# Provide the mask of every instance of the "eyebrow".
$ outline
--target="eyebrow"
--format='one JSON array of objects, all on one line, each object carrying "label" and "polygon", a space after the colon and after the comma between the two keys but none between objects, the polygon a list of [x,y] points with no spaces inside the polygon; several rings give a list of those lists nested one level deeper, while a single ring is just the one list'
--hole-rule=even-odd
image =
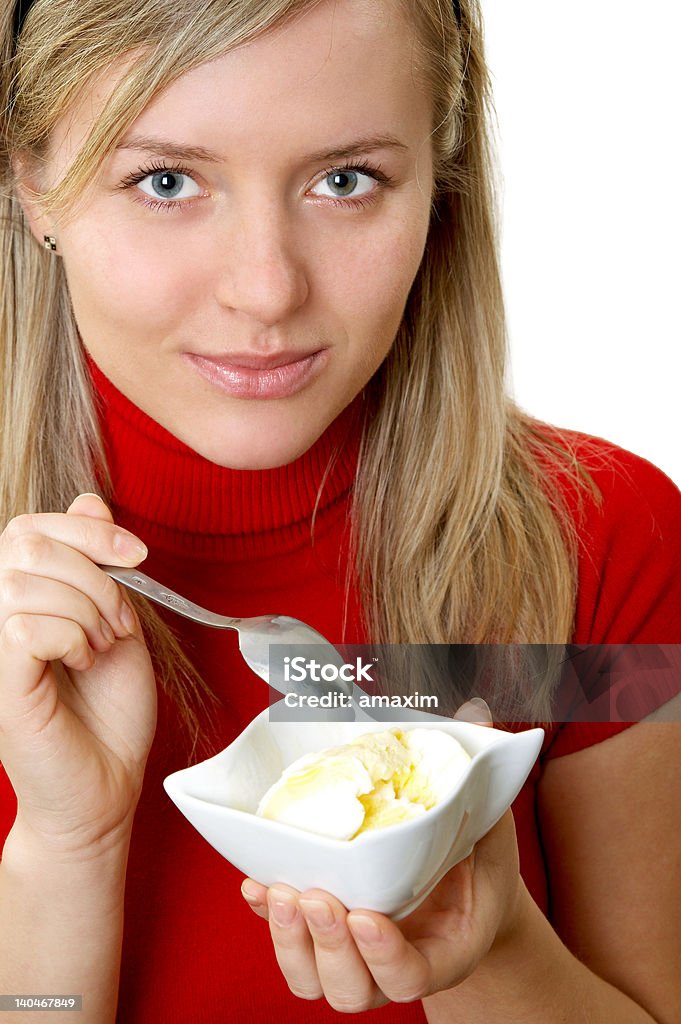
[{"label": "eyebrow", "polygon": [[[226,163],[225,159],[219,154],[204,147],[185,145],[161,137],[133,135],[125,138],[117,145],[116,150],[125,150],[130,149],[186,161],[201,161],[211,163]],[[306,160],[313,163],[323,163],[346,159],[365,153],[381,149],[392,149],[405,151],[409,148],[404,142],[389,134],[362,137],[348,144],[328,150],[320,150],[307,155]]]}]

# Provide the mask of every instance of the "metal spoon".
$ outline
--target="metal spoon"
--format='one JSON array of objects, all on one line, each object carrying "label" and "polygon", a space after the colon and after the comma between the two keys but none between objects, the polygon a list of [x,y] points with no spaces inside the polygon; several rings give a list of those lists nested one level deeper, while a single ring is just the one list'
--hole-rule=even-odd
[{"label": "metal spoon", "polygon": [[[283,694],[294,693],[305,696],[337,693],[352,698],[355,690],[354,681],[344,679],[339,675],[336,680],[316,682],[307,678],[301,681],[285,678],[285,658],[277,659],[270,665],[269,644],[290,645],[290,659],[301,655],[306,661],[311,658],[310,645],[315,645],[314,657],[320,664],[340,667],[346,664],[334,646],[316,630],[299,620],[288,616],[269,615],[247,618],[233,618],[217,614],[190,601],[154,580],[137,569],[106,565],[100,565],[101,569],[118,582],[182,616],[218,629],[228,629],[237,631],[240,652],[251,669],[272,687]],[[355,705],[356,717],[365,717]]]}]

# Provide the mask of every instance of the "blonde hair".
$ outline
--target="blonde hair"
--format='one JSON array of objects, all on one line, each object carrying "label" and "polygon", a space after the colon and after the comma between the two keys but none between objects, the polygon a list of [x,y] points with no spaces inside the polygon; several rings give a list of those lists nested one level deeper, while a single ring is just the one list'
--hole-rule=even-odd
[{"label": "blonde hair", "polygon": [[[358,585],[371,640],[382,643],[563,644],[571,639],[576,595],[577,532],[560,499],[559,475],[579,493],[584,477],[573,454],[505,396],[504,383],[507,344],[498,259],[490,120],[492,108],[478,0],[463,2],[460,28],[449,0],[400,1],[416,30],[415,69],[429,85],[434,98],[433,149],[436,186],[427,248],[390,355],[366,389],[368,416],[361,449],[352,507],[353,556],[347,586]],[[20,513],[65,510],[78,492],[98,490],[108,502],[113,494],[88,375],[61,264],[34,242],[16,198],[16,170],[11,157],[23,153],[38,167],[53,128],[98,74],[127,58],[127,69],[64,178],[40,198],[46,210],[58,213],[72,208],[118,140],[159,90],[193,68],[309,10],[319,0],[179,0],[162,8],[153,0],[78,0],[35,0],[15,54],[9,5],[5,8],[0,161],[2,254],[0,361],[3,400],[0,449],[0,524]],[[162,684],[175,701],[192,738],[192,755],[206,726],[195,709],[215,696],[185,656],[175,635],[149,604],[136,602]],[[527,720],[549,720],[555,673],[546,672],[522,698]],[[499,689],[495,715],[518,705],[518,696]]]}]

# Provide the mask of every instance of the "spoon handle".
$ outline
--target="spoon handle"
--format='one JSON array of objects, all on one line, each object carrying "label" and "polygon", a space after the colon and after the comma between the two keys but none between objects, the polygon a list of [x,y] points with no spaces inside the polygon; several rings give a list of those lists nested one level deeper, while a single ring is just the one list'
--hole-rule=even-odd
[{"label": "spoon handle", "polygon": [[186,618],[217,628],[238,629],[241,619],[219,615],[192,602],[159,583],[137,569],[106,565],[99,565],[103,571],[126,587],[169,609]]}]

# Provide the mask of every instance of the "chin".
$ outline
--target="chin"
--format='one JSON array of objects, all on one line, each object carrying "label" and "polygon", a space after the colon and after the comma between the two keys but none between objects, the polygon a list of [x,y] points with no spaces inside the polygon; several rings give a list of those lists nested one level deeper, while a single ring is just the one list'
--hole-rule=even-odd
[{"label": "chin", "polygon": [[274,442],[264,446],[262,435],[251,443],[245,442],[237,446],[232,439],[223,446],[214,443],[208,447],[204,444],[191,445],[200,455],[219,466],[235,470],[265,470],[278,468],[296,460],[315,442],[313,437],[308,444],[296,445],[284,445]]},{"label": "chin", "polygon": [[236,409],[196,410],[196,416],[185,419],[180,437],[182,441],[206,459],[220,466],[237,470],[263,470],[279,468],[295,461],[316,443],[328,427],[336,415],[327,398],[321,410],[304,403],[245,403],[243,408]]}]

